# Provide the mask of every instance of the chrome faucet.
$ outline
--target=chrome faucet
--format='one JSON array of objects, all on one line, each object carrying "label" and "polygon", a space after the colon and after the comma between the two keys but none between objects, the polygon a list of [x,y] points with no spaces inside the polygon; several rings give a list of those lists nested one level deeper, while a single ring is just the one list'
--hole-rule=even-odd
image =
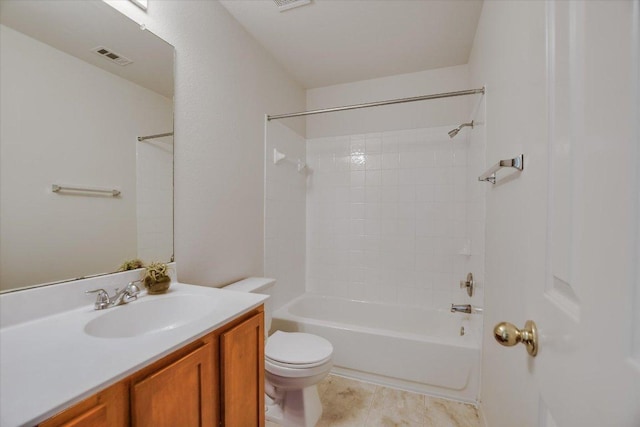
[{"label": "chrome faucet", "polygon": [[114,297],[110,297],[107,291],[101,288],[96,290],[86,291],[86,293],[97,293],[97,297],[94,306],[95,310],[100,310],[131,302],[137,299],[140,289],[135,283],[140,281],[131,281],[126,287],[121,290],[116,288]]},{"label": "chrome faucet", "polygon": [[471,304],[457,305],[452,304],[451,307],[450,311],[453,313],[457,312],[466,313],[472,313],[473,310]]}]

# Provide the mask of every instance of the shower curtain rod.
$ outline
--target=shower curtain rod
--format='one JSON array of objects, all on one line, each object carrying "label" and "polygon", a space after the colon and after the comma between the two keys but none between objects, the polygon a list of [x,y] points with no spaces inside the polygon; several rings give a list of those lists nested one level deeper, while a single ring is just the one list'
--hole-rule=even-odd
[{"label": "shower curtain rod", "polygon": [[394,104],[411,102],[435,99],[459,96],[478,94],[485,94],[485,88],[483,88],[435,94],[412,97],[381,101],[359,104],[337,107],[300,112],[275,115],[267,115],[267,120],[269,121],[279,119],[325,113],[381,106]]}]

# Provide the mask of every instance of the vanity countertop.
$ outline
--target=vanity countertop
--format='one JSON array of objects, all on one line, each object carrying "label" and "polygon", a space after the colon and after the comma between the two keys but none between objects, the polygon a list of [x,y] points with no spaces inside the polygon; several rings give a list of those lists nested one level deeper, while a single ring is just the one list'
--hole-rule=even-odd
[{"label": "vanity countertop", "polygon": [[[138,300],[125,305],[96,311],[91,303],[65,311],[8,325],[5,321],[0,330],[0,426],[9,427],[36,424],[163,357],[186,344],[210,332],[257,307],[266,300],[267,296],[178,283],[173,283],[168,293],[158,296],[142,293]],[[130,305],[139,304],[159,298],[169,298],[181,295],[188,295],[215,300],[215,308],[207,315],[174,327],[131,337],[97,337],[89,335],[85,330],[86,324],[102,315],[114,313]]]}]

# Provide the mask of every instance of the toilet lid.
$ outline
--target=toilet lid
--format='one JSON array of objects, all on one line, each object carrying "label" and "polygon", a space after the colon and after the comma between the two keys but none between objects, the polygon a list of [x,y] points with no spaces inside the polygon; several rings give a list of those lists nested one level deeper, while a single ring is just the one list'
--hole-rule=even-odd
[{"label": "toilet lid", "polygon": [[265,356],[273,361],[293,365],[307,365],[325,361],[331,357],[333,350],[332,344],[327,340],[321,337],[311,334],[294,332],[290,333],[277,331],[268,338],[265,348]]}]

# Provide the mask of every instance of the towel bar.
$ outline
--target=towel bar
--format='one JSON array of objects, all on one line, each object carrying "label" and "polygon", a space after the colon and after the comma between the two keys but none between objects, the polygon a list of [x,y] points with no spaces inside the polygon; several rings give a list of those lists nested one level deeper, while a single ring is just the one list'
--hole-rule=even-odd
[{"label": "towel bar", "polygon": [[78,187],[64,186],[53,184],[52,187],[52,192],[69,191],[85,192],[96,193],[105,193],[109,194],[114,197],[120,196],[121,191],[116,189],[106,189],[83,187]]},{"label": "towel bar", "polygon": [[478,176],[478,181],[490,182],[494,185],[496,182],[496,172],[501,169],[507,167],[511,167],[522,171],[524,166],[523,163],[523,154],[522,154],[514,158],[509,159],[501,160],[496,164],[479,177]]}]

